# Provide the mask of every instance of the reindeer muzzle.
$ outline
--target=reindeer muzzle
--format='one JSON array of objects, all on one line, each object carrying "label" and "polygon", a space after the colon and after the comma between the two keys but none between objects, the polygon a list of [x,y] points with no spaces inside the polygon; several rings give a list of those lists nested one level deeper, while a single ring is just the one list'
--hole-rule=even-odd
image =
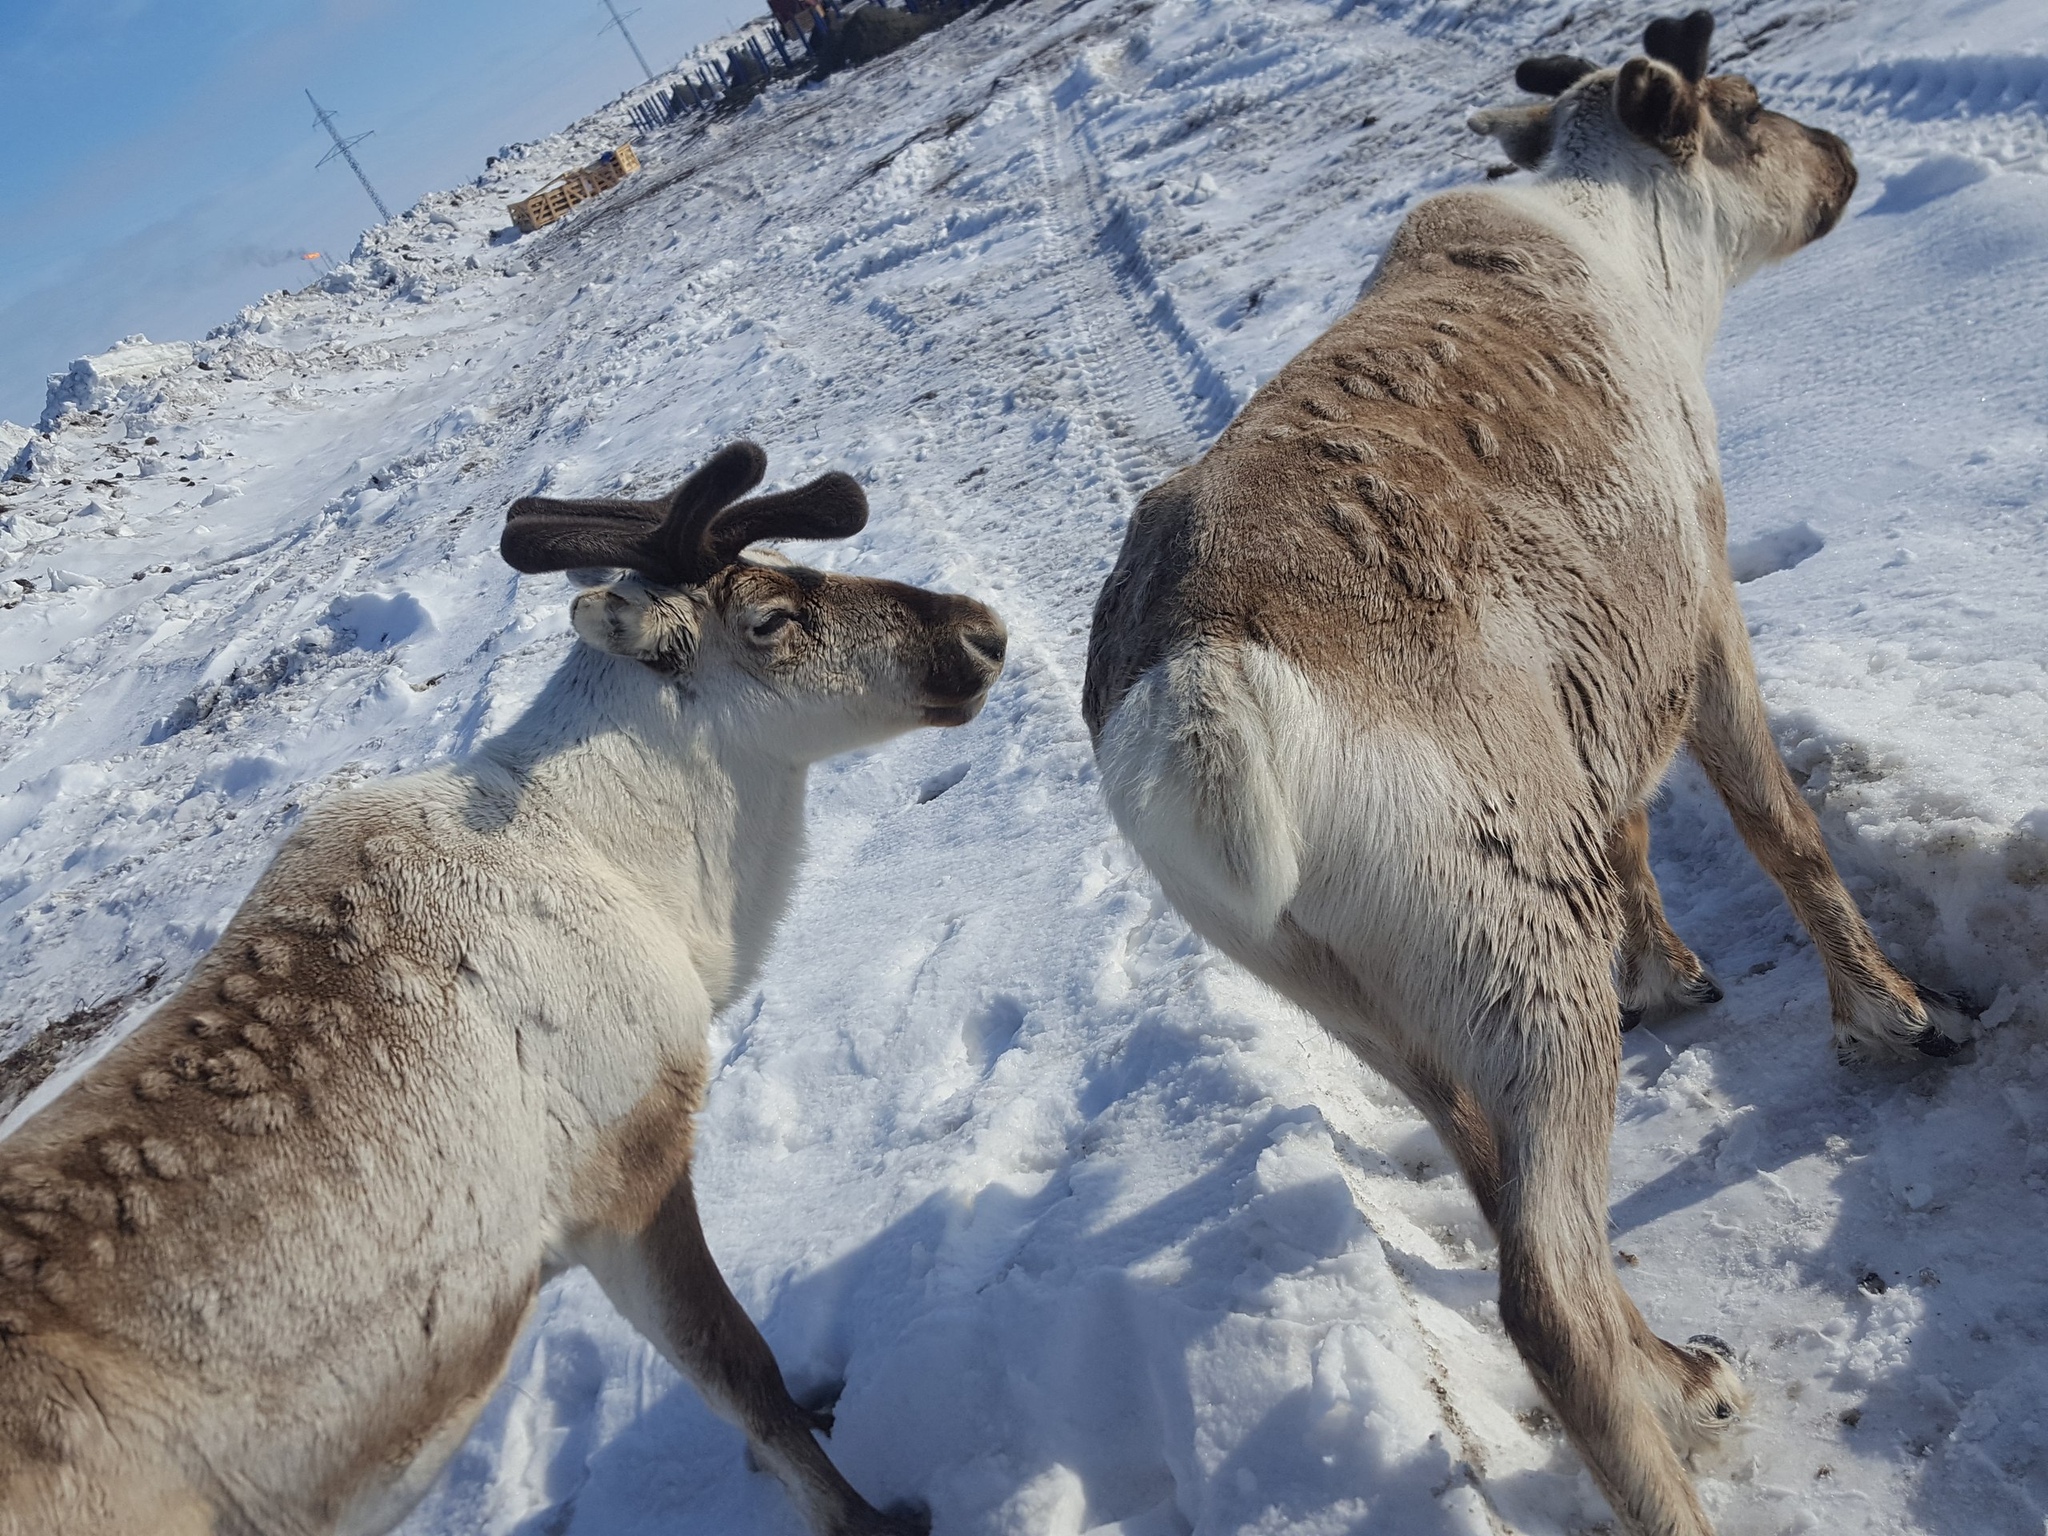
[{"label": "reindeer muzzle", "polygon": [[1007,649],[1007,628],[992,610],[975,600],[958,595],[921,593],[929,647],[920,688],[924,723],[936,726],[964,725],[976,717],[1002,669]]}]

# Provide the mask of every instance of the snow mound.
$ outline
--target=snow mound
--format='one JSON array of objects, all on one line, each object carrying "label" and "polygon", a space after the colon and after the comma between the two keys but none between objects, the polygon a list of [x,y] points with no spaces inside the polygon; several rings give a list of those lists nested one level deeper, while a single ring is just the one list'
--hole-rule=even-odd
[{"label": "snow mound", "polygon": [[414,593],[402,591],[390,594],[370,593],[348,594],[336,597],[328,608],[327,623],[340,636],[367,650],[388,650],[434,632],[434,619],[426,606]]},{"label": "snow mound", "polygon": [[111,411],[132,398],[146,385],[164,374],[192,364],[197,353],[192,343],[182,342],[151,343],[140,333],[125,338],[105,353],[76,359],[65,374],[51,376],[42,423],[47,427],[73,412]]},{"label": "snow mound", "polygon": [[1955,153],[1941,153],[1926,157],[1907,170],[1886,180],[1883,195],[1865,211],[1870,215],[1894,214],[1914,209],[1987,179],[1997,169],[1993,163],[1978,156]]},{"label": "snow mound", "polygon": [[1771,574],[1789,570],[1818,553],[1825,547],[1825,539],[1804,520],[1787,527],[1744,540],[1730,540],[1726,552],[1731,575],[1737,583],[1749,583]]}]

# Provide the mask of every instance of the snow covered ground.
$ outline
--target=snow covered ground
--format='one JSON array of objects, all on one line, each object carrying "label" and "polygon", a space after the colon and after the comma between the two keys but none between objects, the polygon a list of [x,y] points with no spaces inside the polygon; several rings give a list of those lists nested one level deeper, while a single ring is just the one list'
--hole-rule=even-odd
[{"label": "snow covered ground", "polygon": [[[871,529],[815,559],[984,596],[1013,626],[1011,669],[978,723],[827,764],[814,778],[810,878],[761,987],[731,1013],[700,1139],[699,1182],[711,1244],[800,1390],[845,1382],[832,1454],[871,1498],[927,1500],[939,1533],[1587,1532],[1607,1516],[1500,1332],[1488,1238],[1443,1151],[1405,1102],[1188,935],[1100,810],[1077,694],[1088,611],[1135,494],[1210,438],[1254,387],[1349,303],[1379,247],[1418,196],[1478,179],[1489,156],[1459,125],[1531,50],[1621,58],[1647,18],[1637,6],[1493,0],[1025,0],[812,90],[777,87],[730,121],[680,124],[642,143],[647,172],[537,237],[500,239],[505,203],[625,135],[613,107],[385,226],[322,288],[271,299],[188,352],[137,342],[64,377],[62,427],[26,442],[1,508],[0,635],[0,921],[2,1104],[88,1040],[107,1041],[201,953],[308,801],[467,747],[512,717],[569,644],[563,583],[514,577],[494,555],[502,510],[523,492],[654,491],[736,434],[767,445],[774,484],[845,466],[870,485]],[[2048,12],[2030,0],[1750,0],[1721,8],[1721,60],[1858,149],[1864,189],[1836,234],[1735,297],[1715,369],[1737,566],[1779,732],[1884,938],[1926,978],[1989,1002],[1984,1039],[1953,1065],[1838,1067],[1812,951],[1688,764],[1656,814],[1657,861],[1675,921],[1728,988],[1723,1006],[1630,1035],[1614,1157],[1614,1245],[1632,1291],[1664,1333],[1726,1336],[1755,1389],[1755,1430],[1702,1487],[1724,1532],[2041,1532],[2048,1509],[2048,92]],[[407,1529],[414,1536],[797,1532],[782,1493],[579,1275],[556,1283],[487,1418]]]}]

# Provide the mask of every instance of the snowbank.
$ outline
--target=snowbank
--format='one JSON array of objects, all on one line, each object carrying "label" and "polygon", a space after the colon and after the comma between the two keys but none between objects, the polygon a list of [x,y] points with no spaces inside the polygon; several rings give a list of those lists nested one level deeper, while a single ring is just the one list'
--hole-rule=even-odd
[{"label": "snowbank", "polygon": [[75,360],[65,374],[51,376],[42,424],[47,428],[71,412],[110,411],[163,374],[192,364],[196,349],[188,342],[152,343],[139,333],[123,339],[107,352]]}]

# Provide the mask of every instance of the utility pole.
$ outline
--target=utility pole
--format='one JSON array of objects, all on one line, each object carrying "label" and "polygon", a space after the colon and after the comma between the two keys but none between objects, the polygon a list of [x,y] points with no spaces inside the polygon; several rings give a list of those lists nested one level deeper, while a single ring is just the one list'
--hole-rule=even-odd
[{"label": "utility pole", "polygon": [[333,124],[334,112],[321,108],[308,89],[306,94],[316,113],[317,125],[325,128],[333,141],[333,147],[317,164],[323,166],[339,155],[351,168],[380,215],[387,223],[392,217],[352,152],[352,147],[372,135],[369,130],[345,141]]},{"label": "utility pole", "polygon": [[[601,0],[612,19],[604,30],[616,27],[627,42],[650,84],[654,83],[656,76],[626,26],[625,19],[617,10],[613,0]],[[639,14],[635,11],[627,14]]]}]

